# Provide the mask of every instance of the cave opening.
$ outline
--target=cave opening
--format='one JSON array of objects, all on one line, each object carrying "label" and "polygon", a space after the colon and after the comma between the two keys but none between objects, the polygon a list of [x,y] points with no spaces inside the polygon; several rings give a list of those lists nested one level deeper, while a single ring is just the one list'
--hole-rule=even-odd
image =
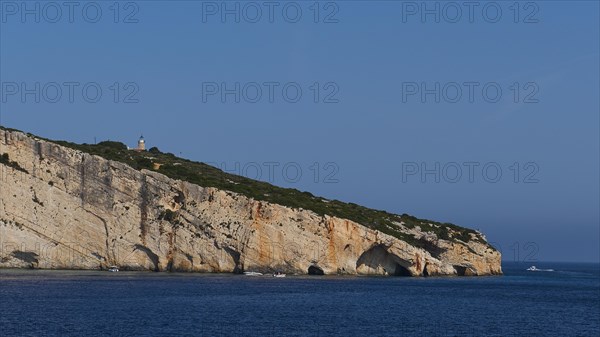
[{"label": "cave opening", "polygon": [[427,265],[425,265],[423,271],[423,276],[428,277],[429,275],[429,273],[427,269]]},{"label": "cave opening", "polygon": [[412,276],[412,275],[408,269],[397,263],[396,264],[395,269],[393,273],[393,276]]},{"label": "cave opening", "polygon": [[466,269],[468,268],[461,266],[454,266],[454,267],[456,271],[458,276],[465,276],[466,272]]},{"label": "cave opening", "polygon": [[175,204],[183,205],[185,202],[185,196],[182,191],[178,191],[176,196],[174,196],[173,200]]},{"label": "cave opening", "polygon": [[319,267],[313,265],[308,268],[308,275],[324,275],[324,271]]}]

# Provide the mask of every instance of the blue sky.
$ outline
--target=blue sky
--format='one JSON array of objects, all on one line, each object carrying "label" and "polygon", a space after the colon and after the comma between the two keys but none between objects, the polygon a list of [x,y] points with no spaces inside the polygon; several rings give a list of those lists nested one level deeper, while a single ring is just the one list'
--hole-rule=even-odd
[{"label": "blue sky", "polygon": [[[512,1],[477,2],[470,18],[468,9],[458,3],[462,15],[444,2],[344,1],[318,3],[318,14],[313,1],[275,2],[272,18],[263,2],[229,1],[226,8],[235,12],[239,4],[239,23],[234,14],[222,15],[221,3],[194,1],[146,1],[120,2],[117,10],[112,1],[78,2],[71,15],[61,2],[0,2],[0,57],[2,89],[0,123],[49,138],[89,143],[107,139],[123,141],[133,147],[142,132],[149,146],[226,168],[231,171],[331,198],[481,229],[509,261],[599,261],[599,226],[599,114],[599,7],[596,1],[551,1],[521,2],[516,10]],[[422,16],[424,10],[434,10],[438,4],[439,23],[433,13]],[[222,96],[222,89],[236,91],[236,82],[240,90]]]}]

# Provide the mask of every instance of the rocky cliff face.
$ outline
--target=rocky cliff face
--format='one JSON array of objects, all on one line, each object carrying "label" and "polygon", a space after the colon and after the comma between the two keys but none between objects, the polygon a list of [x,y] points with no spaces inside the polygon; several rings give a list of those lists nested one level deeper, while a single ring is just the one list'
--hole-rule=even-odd
[{"label": "rocky cliff face", "polygon": [[418,228],[405,228],[405,232],[426,243],[425,247],[417,247],[399,239],[345,219],[318,215],[308,210],[296,209],[253,199],[234,193],[171,179],[159,173],[146,170],[138,171],[124,164],[84,153],[15,131],[0,130],[0,154],[5,154],[0,165],[0,267],[67,269],[103,269],[114,264],[125,270],[185,271],[205,272],[278,271],[303,274],[364,274],[417,276],[438,275],[488,275],[501,273],[500,254],[478,236],[467,242],[441,239]]}]

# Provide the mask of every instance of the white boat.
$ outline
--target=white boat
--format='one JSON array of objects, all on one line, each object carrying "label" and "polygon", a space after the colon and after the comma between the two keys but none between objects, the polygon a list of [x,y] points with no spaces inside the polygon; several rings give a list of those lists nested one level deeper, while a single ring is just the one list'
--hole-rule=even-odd
[{"label": "white boat", "polygon": [[286,274],[278,272],[276,273],[275,274],[274,272],[273,277],[282,278],[282,277],[286,277]]},{"label": "white boat", "polygon": [[116,266],[110,266],[108,270],[110,272],[119,272],[119,268]]},{"label": "white boat", "polygon": [[526,269],[528,271],[547,272],[552,272],[555,270],[553,269],[540,269],[535,266],[532,266]]},{"label": "white boat", "polygon": [[262,276],[263,274],[259,272],[244,272],[243,274],[247,276]]}]

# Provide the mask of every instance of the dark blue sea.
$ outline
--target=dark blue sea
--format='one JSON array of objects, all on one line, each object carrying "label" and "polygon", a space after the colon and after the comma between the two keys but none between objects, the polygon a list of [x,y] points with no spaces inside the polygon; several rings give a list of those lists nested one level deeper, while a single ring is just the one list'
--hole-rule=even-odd
[{"label": "dark blue sea", "polygon": [[303,276],[282,278],[224,275],[118,272],[11,270],[0,270],[0,336],[6,336],[549,336],[600,336],[600,264],[537,263],[538,268],[555,269],[547,272],[527,272],[525,264],[505,263],[503,276],[471,278],[313,277]]}]

